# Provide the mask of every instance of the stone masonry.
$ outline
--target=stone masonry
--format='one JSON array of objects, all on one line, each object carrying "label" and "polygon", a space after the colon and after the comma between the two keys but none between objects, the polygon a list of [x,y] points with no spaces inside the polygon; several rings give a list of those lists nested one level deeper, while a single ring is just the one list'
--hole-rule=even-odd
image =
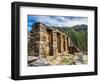
[{"label": "stone masonry", "polygon": [[33,56],[45,58],[48,56],[53,56],[62,55],[66,55],[69,51],[69,49],[68,49],[71,44],[69,37],[63,33],[56,29],[52,28],[51,28],[47,26],[42,23],[38,22],[39,23],[36,23],[33,27],[32,31],[29,33],[28,34],[28,54],[29,56]]}]

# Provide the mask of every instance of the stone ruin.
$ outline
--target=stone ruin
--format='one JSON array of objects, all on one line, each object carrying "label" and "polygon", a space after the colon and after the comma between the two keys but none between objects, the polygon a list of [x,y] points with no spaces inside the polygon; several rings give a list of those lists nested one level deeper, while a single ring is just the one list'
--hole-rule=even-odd
[{"label": "stone ruin", "polygon": [[65,55],[67,55],[68,51],[69,53],[69,48],[71,44],[70,39],[67,35],[62,32],[61,32],[58,30],[45,25],[43,23],[39,22],[37,23],[33,26],[32,31],[28,33],[28,56],[34,56],[42,58],[45,58],[49,56]]}]

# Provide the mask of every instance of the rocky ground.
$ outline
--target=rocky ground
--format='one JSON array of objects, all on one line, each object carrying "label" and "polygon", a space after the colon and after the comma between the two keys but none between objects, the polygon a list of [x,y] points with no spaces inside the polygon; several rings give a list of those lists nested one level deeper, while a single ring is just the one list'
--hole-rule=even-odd
[{"label": "rocky ground", "polygon": [[42,66],[55,65],[73,65],[86,64],[88,63],[88,55],[80,53],[77,53],[73,54],[69,54],[65,55],[61,56],[63,55],[54,56],[50,56],[45,59],[46,58],[42,58],[30,56],[28,58],[28,66]]}]

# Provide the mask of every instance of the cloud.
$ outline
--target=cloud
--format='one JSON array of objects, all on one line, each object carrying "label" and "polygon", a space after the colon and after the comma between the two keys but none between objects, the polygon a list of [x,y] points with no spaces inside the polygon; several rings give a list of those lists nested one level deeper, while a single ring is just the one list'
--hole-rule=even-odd
[{"label": "cloud", "polygon": [[72,26],[80,24],[88,24],[88,18],[86,17],[75,17],[72,19],[68,19],[67,24],[67,26]]},{"label": "cloud", "polygon": [[62,26],[60,27],[67,26],[68,27],[73,26],[79,24],[88,24],[88,18],[86,17],[82,17],[68,16],[33,16],[35,15],[31,16],[33,15],[30,16],[29,14],[28,19],[28,27],[29,29],[32,28],[32,24],[36,22],[41,22],[49,26]]}]

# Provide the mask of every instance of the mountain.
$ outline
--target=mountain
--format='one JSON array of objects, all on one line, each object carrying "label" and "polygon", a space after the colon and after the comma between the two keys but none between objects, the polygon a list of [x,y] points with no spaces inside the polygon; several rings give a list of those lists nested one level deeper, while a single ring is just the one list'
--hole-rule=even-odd
[{"label": "mountain", "polygon": [[87,25],[83,24],[81,25],[76,25],[72,27],[74,30],[79,32],[79,31],[83,32],[87,32]]}]

